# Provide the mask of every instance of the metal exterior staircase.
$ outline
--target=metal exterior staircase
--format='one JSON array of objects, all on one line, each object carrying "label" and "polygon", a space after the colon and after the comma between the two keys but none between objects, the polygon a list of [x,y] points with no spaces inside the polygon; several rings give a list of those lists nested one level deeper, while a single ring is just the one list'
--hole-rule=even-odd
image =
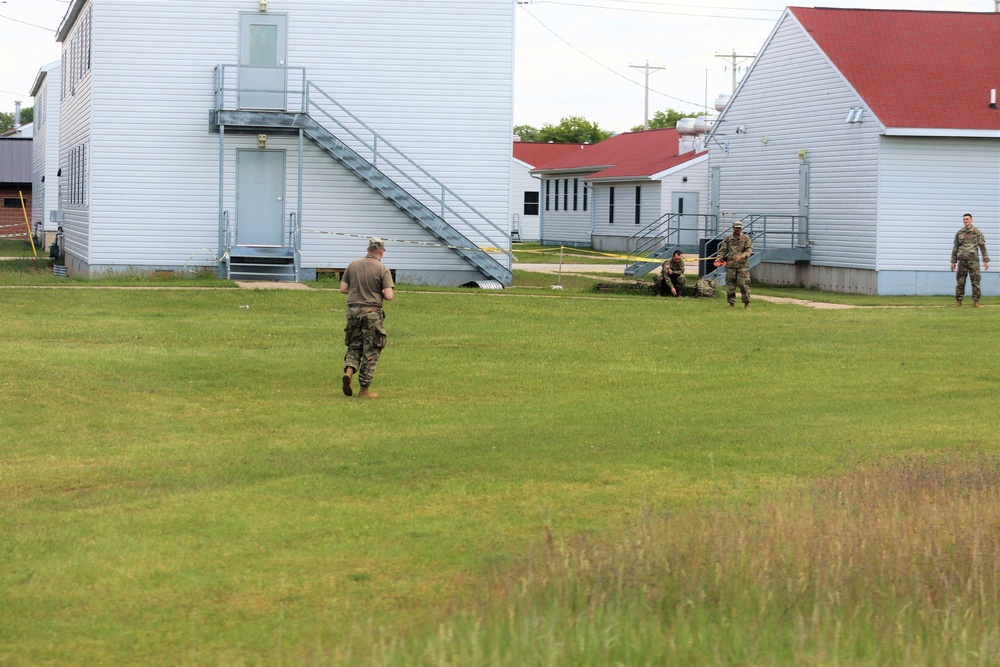
[{"label": "metal exterior staircase", "polygon": [[[810,260],[810,249],[808,243],[808,219],[802,216],[750,214],[740,218],[745,233],[749,235],[756,249],[749,259],[750,269],[764,262],[801,262]],[[625,276],[642,276],[659,267],[674,251],[679,250],[686,254],[699,253],[702,246],[714,247],[733,231],[731,226],[713,237],[703,240],[703,245],[677,244],[682,228],[679,224],[683,218],[706,217],[704,228],[714,228],[715,216],[700,216],[673,214],[666,214],[637,232],[629,239],[630,243],[634,241],[635,249],[631,254],[638,256],[636,261],[626,266]],[[704,275],[716,280],[724,280],[726,267],[719,267]]]},{"label": "metal exterior staircase", "polygon": [[678,249],[686,254],[699,253],[697,244],[683,244],[679,242],[683,231],[700,231],[698,227],[683,227],[684,222],[704,218],[707,225],[715,216],[669,213],[661,216],[631,236],[627,242],[630,249],[629,256],[636,255],[636,261],[626,266],[624,272],[625,276],[642,276],[657,268]]},{"label": "metal exterior staircase", "polygon": [[[811,254],[807,239],[808,227],[808,220],[801,216],[751,214],[743,217],[743,232],[749,236],[754,246],[754,251],[751,255],[748,262],[750,270],[764,262],[808,262]],[[702,276],[720,282],[725,282],[726,267],[718,267]],[[711,245],[712,241],[720,241],[733,232],[731,226],[708,241]]]},{"label": "metal exterior staircase", "polygon": [[[302,76],[302,111],[271,111],[227,109],[226,68],[237,66],[219,65],[216,69],[216,106],[211,119],[211,128],[249,132],[276,132],[301,133],[447,246],[461,256],[487,278],[509,286],[513,280],[513,272],[492,255],[501,254],[510,257],[510,235],[470,205],[357,118],[331,97]],[[507,249],[495,247],[497,236],[507,240]],[[372,155],[371,161],[358,153],[361,148]],[[335,126],[344,140],[329,129],[330,125]],[[433,203],[439,212],[432,211],[428,203]],[[396,180],[409,184],[409,190]],[[298,253],[297,244],[291,251]]]}]

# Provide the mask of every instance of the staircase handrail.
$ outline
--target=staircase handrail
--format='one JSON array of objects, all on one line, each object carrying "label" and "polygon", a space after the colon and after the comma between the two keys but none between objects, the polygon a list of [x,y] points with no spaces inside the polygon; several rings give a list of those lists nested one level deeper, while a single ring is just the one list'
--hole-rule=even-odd
[{"label": "staircase handrail", "polygon": [[[305,67],[273,67],[260,69],[285,70],[288,83],[283,90],[263,89],[245,89],[236,84],[230,85],[227,81],[227,70],[255,69],[251,66],[231,64],[215,65],[215,110],[238,109],[238,92],[283,93],[300,96],[299,112],[308,116],[313,109],[349,135],[372,155],[372,164],[385,173],[385,168],[379,165],[380,161],[422,193],[438,208],[437,214],[444,220],[446,213],[461,223],[459,232],[474,244],[478,241],[483,244],[469,250],[481,250],[488,253],[500,253],[514,261],[509,233],[490,219],[389,141],[312,81],[307,80]],[[313,96],[312,91],[333,105],[345,116],[371,136],[370,140],[361,136],[348,125],[324,108]],[[496,246],[497,238],[491,238],[482,230],[482,226],[471,224],[469,216],[480,219],[506,242],[506,248]],[[449,201],[461,203],[465,214],[455,208]],[[425,178],[425,183],[412,174],[413,170]],[[428,188],[427,181],[440,194]],[[401,159],[408,167],[398,164]],[[397,156],[395,163],[392,156]]]},{"label": "staircase handrail", "polygon": [[[643,254],[662,240],[662,246],[667,247],[680,245],[680,233],[685,230],[679,224],[683,219],[694,218],[704,218],[707,226],[707,222],[716,216],[709,214],[666,213],[633,234],[626,242],[626,263],[630,263],[634,254],[636,264],[646,260]],[[667,228],[665,234],[649,234],[665,224]],[[643,237],[645,241],[636,244],[634,250],[630,250],[632,241]],[[676,227],[670,224],[675,220],[679,223]],[[695,232],[701,229],[697,226]],[[674,236],[678,237],[672,241]]]},{"label": "staircase handrail", "polygon": [[[379,164],[380,158],[382,163],[388,165],[397,174],[426,195],[428,199],[440,208],[439,216],[444,220],[446,211],[462,222],[465,228],[461,232],[467,236],[477,236],[489,246],[487,252],[498,251],[513,259],[509,234],[472,205],[420,165],[322,89],[309,80],[307,84],[307,94],[306,107],[310,112],[313,108],[320,114],[335,124],[371,153],[372,163],[384,172],[385,168]],[[504,238],[508,244],[508,248],[496,248],[492,239],[469,221],[466,216],[447,202],[448,197],[464,206],[467,211],[485,223]],[[332,104],[355,123],[371,135],[372,140],[368,141],[314,100],[313,91]],[[394,157],[403,161],[440,190],[440,196],[432,191],[409,171],[395,162]]]}]

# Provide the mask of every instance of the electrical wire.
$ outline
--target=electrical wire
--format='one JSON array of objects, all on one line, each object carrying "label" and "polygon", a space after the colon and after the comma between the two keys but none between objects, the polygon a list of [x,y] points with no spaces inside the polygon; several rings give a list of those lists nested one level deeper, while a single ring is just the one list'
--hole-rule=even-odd
[{"label": "electrical wire", "polygon": [[[521,10],[526,13],[557,38],[571,48],[596,64],[628,82],[640,87],[645,88],[644,84],[629,77],[602,63],[568,41],[526,9],[524,5],[520,5]],[[650,92],[655,93],[669,99],[696,107],[704,106],[700,103],[686,100],[649,88]]]}]

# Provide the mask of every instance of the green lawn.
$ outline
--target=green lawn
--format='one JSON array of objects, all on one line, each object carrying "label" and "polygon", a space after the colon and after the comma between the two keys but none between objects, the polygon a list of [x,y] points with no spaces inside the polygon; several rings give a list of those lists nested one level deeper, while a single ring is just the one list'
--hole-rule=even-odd
[{"label": "green lawn", "polygon": [[[663,664],[906,664],[906,645],[883,655],[874,649],[900,635],[920,638],[924,664],[992,664],[971,652],[999,648],[996,602],[980,605],[956,627],[938,628],[941,598],[894,623],[867,623],[863,614],[906,609],[927,597],[910,577],[885,582],[902,601],[891,607],[845,607],[829,622],[811,624],[798,602],[839,590],[753,578],[753,596],[789,602],[751,622],[753,597],[711,581],[728,566],[745,573],[754,561],[728,561],[704,545],[779,517],[770,502],[812,507],[813,487],[905,454],[958,470],[967,457],[985,456],[988,470],[1000,446],[1000,360],[996,354],[1000,309],[905,308],[824,311],[758,302],[752,312],[726,310],[723,300],[675,300],[591,294],[586,283],[556,294],[549,277],[503,292],[400,288],[386,312],[390,342],[376,376],[377,402],[344,397],[340,391],[344,301],[334,290],[294,291],[206,290],[0,289],[0,665],[89,664]],[[653,593],[675,579],[648,540],[669,533],[695,579],[677,587],[686,597],[698,589],[717,602],[685,615]],[[995,517],[952,521],[943,501],[935,504],[942,529],[981,531],[977,550],[1000,534]],[[591,596],[583,582],[599,571],[628,568],[630,584]],[[759,543],[796,542],[817,512],[790,516],[790,528],[757,536]],[[795,632],[750,642],[746,629],[787,626]],[[664,516],[691,527],[691,534],[658,528]],[[936,557],[943,568],[966,552],[955,548]],[[907,516],[889,497],[886,517]],[[997,586],[997,576],[979,575],[976,585]],[[911,305],[939,305],[932,297]]]}]

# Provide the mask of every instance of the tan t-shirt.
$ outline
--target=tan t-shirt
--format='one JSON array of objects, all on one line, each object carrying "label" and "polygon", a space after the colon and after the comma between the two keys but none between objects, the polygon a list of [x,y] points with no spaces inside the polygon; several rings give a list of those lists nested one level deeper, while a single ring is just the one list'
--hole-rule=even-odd
[{"label": "tan t-shirt", "polygon": [[364,258],[352,261],[343,274],[342,281],[348,284],[349,288],[346,301],[348,306],[370,306],[381,307],[383,300],[382,289],[394,287],[390,271],[378,258],[369,255]]}]

